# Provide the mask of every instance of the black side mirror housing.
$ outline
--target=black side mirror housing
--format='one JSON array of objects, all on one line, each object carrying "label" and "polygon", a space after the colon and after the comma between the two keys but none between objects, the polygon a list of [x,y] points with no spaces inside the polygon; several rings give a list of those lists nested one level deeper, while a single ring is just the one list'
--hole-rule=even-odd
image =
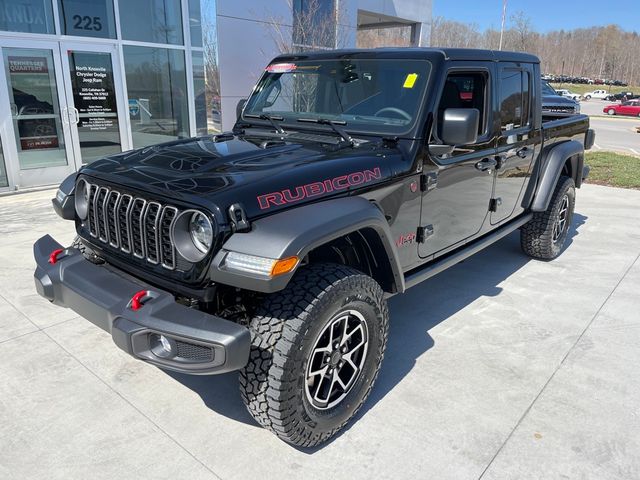
[{"label": "black side mirror housing", "polygon": [[236,106],[236,119],[239,120],[241,116],[242,112],[243,109],[247,102],[247,98],[239,100]]},{"label": "black side mirror housing", "polygon": [[444,113],[441,136],[444,144],[452,146],[467,145],[475,143],[477,141],[480,116],[479,110],[474,108],[447,108]]}]

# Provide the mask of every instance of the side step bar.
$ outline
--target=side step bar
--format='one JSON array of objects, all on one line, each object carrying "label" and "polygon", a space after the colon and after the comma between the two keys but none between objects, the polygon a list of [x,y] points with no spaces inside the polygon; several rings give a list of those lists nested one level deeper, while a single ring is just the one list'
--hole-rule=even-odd
[{"label": "side step bar", "polygon": [[405,285],[407,289],[439,273],[484,249],[512,232],[528,222],[532,219],[533,215],[531,212],[508,223],[496,230],[451,254],[410,272],[405,277]]}]

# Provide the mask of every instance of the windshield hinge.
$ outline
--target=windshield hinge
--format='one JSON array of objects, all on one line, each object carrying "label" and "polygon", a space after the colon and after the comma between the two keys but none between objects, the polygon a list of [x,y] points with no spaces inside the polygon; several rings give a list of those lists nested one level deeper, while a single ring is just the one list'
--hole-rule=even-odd
[{"label": "windshield hinge", "polygon": [[433,190],[437,185],[437,176],[438,176],[437,172],[426,172],[421,175],[420,182],[420,188],[422,192],[427,192]]}]

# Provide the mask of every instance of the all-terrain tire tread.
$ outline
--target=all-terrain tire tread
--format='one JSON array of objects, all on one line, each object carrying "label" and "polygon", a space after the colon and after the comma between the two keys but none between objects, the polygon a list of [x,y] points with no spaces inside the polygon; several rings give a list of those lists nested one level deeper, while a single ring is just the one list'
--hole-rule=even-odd
[{"label": "all-terrain tire tread", "polygon": [[[301,269],[283,291],[268,296],[250,323],[252,347],[248,364],[239,374],[241,396],[250,413],[258,423],[284,440],[297,446],[311,447],[323,442],[332,436],[346,424],[348,420],[329,431],[318,434],[307,428],[301,420],[303,406],[296,399],[296,390],[299,380],[299,373],[304,371],[303,364],[293,368],[288,364],[293,350],[298,347],[309,326],[308,318],[314,306],[332,293],[338,283],[347,282],[350,287],[366,289],[381,309],[384,318],[388,318],[388,310],[383,291],[373,279],[350,267],[334,264],[316,264]],[[378,374],[382,357],[380,356],[376,366],[375,373],[361,402],[355,409],[354,416],[368,396]],[[383,322],[383,328],[378,333],[383,351],[388,337],[388,322]]]}]

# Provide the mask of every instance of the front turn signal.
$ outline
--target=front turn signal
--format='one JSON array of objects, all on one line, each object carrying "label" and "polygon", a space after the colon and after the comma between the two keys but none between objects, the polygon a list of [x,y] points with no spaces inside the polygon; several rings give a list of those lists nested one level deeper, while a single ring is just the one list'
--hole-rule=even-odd
[{"label": "front turn signal", "polygon": [[288,273],[292,271],[297,266],[299,258],[295,256],[294,256],[284,259],[277,260],[273,265],[271,271],[271,276],[275,276]]}]

